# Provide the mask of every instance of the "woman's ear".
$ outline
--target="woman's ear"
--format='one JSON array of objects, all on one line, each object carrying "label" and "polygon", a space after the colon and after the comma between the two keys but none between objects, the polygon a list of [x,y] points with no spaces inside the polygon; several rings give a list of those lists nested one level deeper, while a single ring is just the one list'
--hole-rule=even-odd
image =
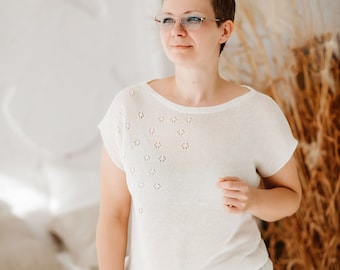
[{"label": "woman's ear", "polygon": [[221,36],[220,41],[219,39],[220,44],[224,43],[228,41],[232,33],[234,28],[234,23],[230,20],[228,20],[224,22],[223,23],[221,26],[223,31]]}]

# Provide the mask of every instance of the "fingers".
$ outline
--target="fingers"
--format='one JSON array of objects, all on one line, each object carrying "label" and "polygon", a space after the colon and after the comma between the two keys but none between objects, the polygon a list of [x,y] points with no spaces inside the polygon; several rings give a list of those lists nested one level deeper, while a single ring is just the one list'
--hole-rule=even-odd
[{"label": "fingers", "polygon": [[231,182],[240,182],[241,180],[237,177],[228,177],[230,176],[227,177],[219,178],[218,183]]},{"label": "fingers", "polygon": [[[235,199],[236,200],[243,201],[247,200],[247,196],[245,192],[242,192],[242,189],[232,190],[226,189],[222,189],[222,196],[225,198]],[[244,187],[243,191],[245,189]]]},{"label": "fingers", "polygon": [[239,201],[241,200],[225,197],[223,197],[223,204],[225,208],[228,212],[237,213],[243,212],[245,209],[245,205],[247,204],[243,201]]},{"label": "fingers", "polygon": [[249,197],[249,188],[248,184],[236,177],[226,177],[219,179],[217,185],[222,191],[222,198],[223,204],[228,213],[240,213],[246,210],[247,204]]},{"label": "fingers", "polygon": [[242,191],[247,188],[248,185],[244,182],[239,179],[240,178],[234,177],[227,177],[219,179],[217,186],[223,190],[234,191]]}]

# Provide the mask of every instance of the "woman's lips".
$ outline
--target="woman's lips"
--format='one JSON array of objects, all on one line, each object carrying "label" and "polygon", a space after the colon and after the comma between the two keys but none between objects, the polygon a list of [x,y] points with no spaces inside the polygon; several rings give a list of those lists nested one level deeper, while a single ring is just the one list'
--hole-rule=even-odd
[{"label": "woman's lips", "polygon": [[170,46],[174,48],[183,49],[190,48],[192,46],[188,45],[174,44],[176,45],[172,45]]}]

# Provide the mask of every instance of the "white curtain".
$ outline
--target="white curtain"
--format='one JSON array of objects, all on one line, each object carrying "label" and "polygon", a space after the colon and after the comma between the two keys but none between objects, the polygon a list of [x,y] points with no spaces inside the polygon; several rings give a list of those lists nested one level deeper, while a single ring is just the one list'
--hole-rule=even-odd
[{"label": "white curtain", "polygon": [[[0,0],[0,198],[11,199],[21,184],[49,189],[51,185],[45,186],[52,173],[59,176],[82,175],[81,168],[92,169],[92,176],[99,173],[99,165],[101,142],[96,126],[108,107],[114,95],[125,86],[169,74],[172,69],[163,54],[158,37],[158,31],[152,19],[159,12],[161,0],[126,0],[122,1],[102,0]],[[92,177],[92,182],[86,184],[96,190],[99,183],[97,177]],[[30,194],[21,204],[26,207],[33,200]]]},{"label": "white curtain", "polygon": [[[158,31],[152,19],[159,10],[161,2],[155,1],[126,0],[120,2],[109,0],[14,0],[8,1],[0,0],[0,83],[2,107],[1,135],[5,136],[3,129],[7,132],[15,132],[14,136],[33,150],[50,156],[61,156],[80,149],[93,141],[97,133],[96,126],[115,93],[127,85],[166,75],[170,72],[169,65],[165,59],[158,38]],[[8,155],[2,151],[1,155]]]}]

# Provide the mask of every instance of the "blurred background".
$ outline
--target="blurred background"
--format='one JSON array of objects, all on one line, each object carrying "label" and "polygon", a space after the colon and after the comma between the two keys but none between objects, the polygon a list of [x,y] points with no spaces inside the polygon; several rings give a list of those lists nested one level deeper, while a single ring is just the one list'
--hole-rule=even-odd
[{"label": "blurred background", "polygon": [[[0,269],[63,269],[84,270],[97,268],[95,248],[95,225],[98,212],[99,190],[99,170],[101,142],[97,127],[117,91],[128,85],[171,74],[172,67],[163,54],[153,16],[160,12],[160,0],[126,0],[118,3],[108,0],[0,0]],[[250,85],[274,98],[282,108],[300,142],[297,155],[304,193],[304,200],[300,210],[296,215],[276,223],[262,225],[263,233],[272,257],[279,269],[339,269],[340,245],[339,232],[340,186],[340,133],[339,62],[340,2],[336,0],[282,0],[237,0],[236,30],[221,56],[220,67],[222,76],[233,81]]]}]

